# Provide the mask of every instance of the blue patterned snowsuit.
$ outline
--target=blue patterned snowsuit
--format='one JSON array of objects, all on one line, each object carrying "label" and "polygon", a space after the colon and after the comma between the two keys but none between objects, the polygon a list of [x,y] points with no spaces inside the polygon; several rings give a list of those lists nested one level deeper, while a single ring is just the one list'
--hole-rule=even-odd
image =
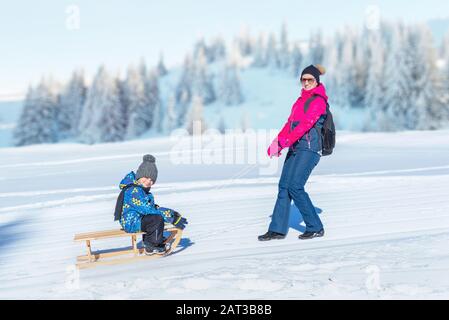
[{"label": "blue patterned snowsuit", "polygon": [[[131,187],[125,190],[122,211],[122,216],[120,220],[120,224],[125,231],[129,233],[137,232],[141,231],[141,220],[143,216],[151,214],[157,214],[162,216],[165,222],[172,223],[174,218],[174,210],[157,206],[154,202],[154,196],[150,193],[146,193],[142,188],[136,187]],[[130,172],[124,177],[120,183],[119,188],[122,189],[130,184],[138,184],[134,172]]]}]

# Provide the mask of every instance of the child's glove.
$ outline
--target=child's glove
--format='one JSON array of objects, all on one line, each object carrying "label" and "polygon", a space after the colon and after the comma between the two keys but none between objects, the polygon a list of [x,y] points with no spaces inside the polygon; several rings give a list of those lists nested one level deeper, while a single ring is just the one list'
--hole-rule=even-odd
[{"label": "child's glove", "polygon": [[174,214],[174,219],[172,224],[177,228],[183,230],[188,223],[186,218],[182,217],[179,213],[175,211]]}]

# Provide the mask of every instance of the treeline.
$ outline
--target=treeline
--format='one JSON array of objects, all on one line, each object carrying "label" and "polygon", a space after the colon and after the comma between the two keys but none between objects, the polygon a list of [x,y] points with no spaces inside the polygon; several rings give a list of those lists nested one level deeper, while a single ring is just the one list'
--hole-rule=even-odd
[{"label": "treeline", "polygon": [[[256,36],[246,33],[236,36],[229,46],[220,37],[207,42],[203,39],[196,42],[191,52],[186,55],[177,80],[167,97],[161,97],[160,83],[162,78],[173,72],[165,67],[162,56],[156,66],[150,69],[142,62],[136,67],[129,67],[124,78],[110,75],[104,66],[100,68],[88,87],[81,71],[74,72],[69,82],[61,86],[48,79],[43,79],[36,87],[30,87],[27,93],[22,114],[14,134],[15,144],[19,146],[40,143],[52,143],[71,138],[86,143],[121,141],[138,137],[149,131],[168,134],[173,129],[183,127],[192,133],[192,120],[206,122],[202,114],[205,107],[216,102],[223,106],[237,106],[246,100],[240,77],[241,70],[247,68],[264,68],[280,70],[297,78],[304,67],[310,64],[322,63],[328,70],[323,80],[328,90],[331,104],[349,112],[355,108],[365,108],[367,116],[363,125],[365,130],[397,130],[436,129],[448,125],[449,116],[449,34],[440,47],[436,47],[429,29],[424,25],[405,25],[398,23],[382,23],[378,30],[348,28],[325,39],[320,31],[314,31],[306,42],[290,41],[286,24],[282,26],[279,33],[261,33]],[[223,132],[227,126],[221,118],[217,128]]]}]

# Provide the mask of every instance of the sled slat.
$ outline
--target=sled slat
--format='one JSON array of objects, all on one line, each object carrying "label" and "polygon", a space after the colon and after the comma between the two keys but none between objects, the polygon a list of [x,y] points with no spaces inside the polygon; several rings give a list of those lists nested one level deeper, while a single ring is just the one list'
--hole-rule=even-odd
[{"label": "sled slat", "polygon": [[[110,230],[75,235],[75,241],[85,241],[87,246],[87,255],[78,256],[76,266],[80,269],[88,268],[99,265],[114,265],[134,261],[159,258],[171,254],[178,245],[181,239],[182,234],[182,230],[173,227],[169,227],[163,231],[171,233],[163,243],[171,243],[170,249],[164,254],[156,254],[149,256],[144,255],[144,248],[137,248],[137,235],[142,234],[144,232],[134,233],[127,233],[122,230]],[[118,237],[125,236],[130,236],[132,241],[132,245],[131,249],[120,250],[109,252],[102,252],[100,251],[92,252],[90,244],[91,240],[110,238],[114,237],[113,234],[117,234]],[[126,257],[111,259],[106,259],[109,258],[127,255],[130,257]]]},{"label": "sled slat", "polygon": [[[127,236],[138,235],[144,234],[144,232],[129,233],[126,232],[122,229],[112,229],[114,230],[109,230],[93,232],[84,233],[76,234],[74,238],[74,241],[79,241],[94,240],[110,238]],[[171,224],[166,224],[164,230],[167,231],[174,229]]]}]

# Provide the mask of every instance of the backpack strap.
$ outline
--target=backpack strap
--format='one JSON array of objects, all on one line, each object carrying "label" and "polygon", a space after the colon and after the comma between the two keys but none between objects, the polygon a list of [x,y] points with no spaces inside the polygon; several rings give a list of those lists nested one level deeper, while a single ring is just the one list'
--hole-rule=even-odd
[{"label": "backpack strap", "polygon": [[307,112],[309,108],[311,103],[318,97],[323,99],[325,101],[327,109],[329,106],[329,105],[325,97],[319,94],[315,93],[308,99],[307,100],[304,105],[304,113],[306,113]]}]

